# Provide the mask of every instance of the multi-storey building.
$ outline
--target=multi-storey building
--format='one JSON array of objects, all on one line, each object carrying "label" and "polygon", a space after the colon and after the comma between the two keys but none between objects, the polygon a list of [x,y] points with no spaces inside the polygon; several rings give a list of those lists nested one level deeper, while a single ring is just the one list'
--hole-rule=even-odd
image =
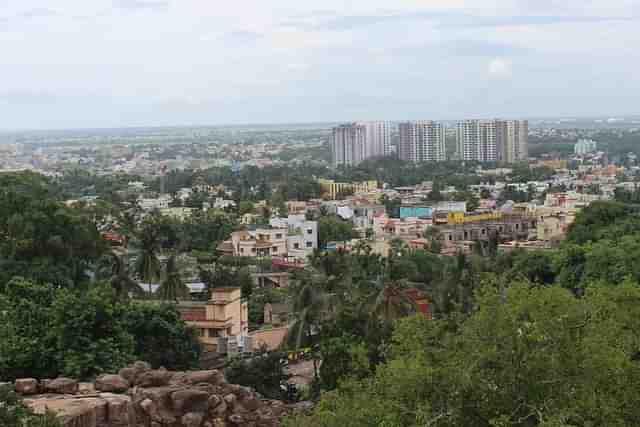
[{"label": "multi-storey building", "polygon": [[270,224],[274,228],[279,229],[284,228],[288,229],[287,238],[287,246],[288,256],[303,260],[313,253],[314,249],[318,248],[318,225],[317,221],[312,221],[306,220],[305,215],[290,215],[286,218],[277,218],[271,219]]},{"label": "multi-storey building", "polygon": [[577,155],[583,155],[597,151],[597,145],[596,141],[591,140],[581,139],[574,146],[574,153]]},{"label": "multi-storey building", "polygon": [[332,161],[334,166],[344,165],[349,166],[353,166],[369,158],[385,156],[391,153],[390,136],[390,125],[385,122],[363,122],[359,123],[346,124],[333,128],[331,141]]},{"label": "multi-storey building", "polygon": [[381,121],[373,121],[360,123],[365,129],[365,158],[386,156],[391,154],[390,125],[389,123]]},{"label": "multi-storey building", "polygon": [[398,149],[399,158],[402,160],[415,162],[428,161],[446,161],[445,138],[444,127],[439,123],[431,121],[417,121],[411,122],[400,123],[399,128],[399,133],[400,137]]},{"label": "multi-storey building", "polygon": [[504,137],[499,144],[501,156],[499,160],[509,163],[514,163],[520,161],[526,161],[528,158],[528,120],[508,120],[503,122]]},{"label": "multi-storey building", "polygon": [[332,161],[334,166],[344,165],[347,166],[355,166],[364,160],[365,156],[365,144],[366,130],[364,126],[354,123],[343,125],[333,128],[331,141]]},{"label": "multi-storey building", "polygon": [[504,161],[506,164],[528,159],[528,122],[524,120],[466,120],[458,123],[456,135],[458,156],[460,160],[488,162],[493,161]]}]

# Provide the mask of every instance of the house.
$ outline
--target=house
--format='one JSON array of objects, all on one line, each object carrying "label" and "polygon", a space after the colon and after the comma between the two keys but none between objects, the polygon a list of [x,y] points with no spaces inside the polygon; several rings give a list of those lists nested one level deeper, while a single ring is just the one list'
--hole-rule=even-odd
[{"label": "house", "polygon": [[318,222],[306,220],[305,215],[290,215],[286,218],[276,218],[270,220],[270,225],[277,229],[287,228],[287,234],[286,239],[287,243],[287,253],[288,257],[292,257],[304,260],[318,247]]},{"label": "house", "polygon": [[238,231],[231,234],[231,239],[220,244],[217,249],[220,252],[225,255],[248,257],[286,257],[288,253],[287,244],[287,234],[288,230],[285,228],[260,228],[253,230],[248,230]]},{"label": "house", "polygon": [[226,338],[226,342],[235,340],[238,346],[243,346],[245,339],[248,335],[248,308],[247,301],[242,298],[241,288],[237,287],[214,288],[209,300],[205,302],[199,301],[181,301],[177,307],[183,320],[198,331],[200,341],[207,351],[219,351],[219,338]]}]

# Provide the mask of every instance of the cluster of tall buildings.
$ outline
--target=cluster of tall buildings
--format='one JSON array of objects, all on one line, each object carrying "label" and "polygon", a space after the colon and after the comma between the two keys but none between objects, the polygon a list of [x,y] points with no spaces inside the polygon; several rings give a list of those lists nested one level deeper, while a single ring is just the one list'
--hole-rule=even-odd
[{"label": "cluster of tall buildings", "polygon": [[386,122],[362,122],[346,124],[333,128],[331,143],[332,159],[334,166],[343,165],[350,166],[354,166],[369,158],[386,156],[391,154],[390,124]]},{"label": "cluster of tall buildings", "polygon": [[456,151],[459,159],[467,161],[497,161],[511,163],[528,159],[528,121],[524,120],[465,120],[458,123],[456,129]]},{"label": "cluster of tall buildings", "polygon": [[[456,159],[465,161],[498,162],[512,163],[528,159],[528,120],[464,120],[456,124]],[[390,155],[393,151],[391,145],[391,124],[384,122],[366,122],[342,125],[333,129],[331,144],[333,166],[343,165],[354,166],[367,159],[373,157]],[[397,155],[402,160],[414,162],[447,160],[445,126],[441,123],[426,120],[399,123],[398,130]]]},{"label": "cluster of tall buildings", "polygon": [[574,153],[577,155],[585,155],[589,153],[596,152],[597,150],[597,142],[592,140],[580,139],[574,146]]}]

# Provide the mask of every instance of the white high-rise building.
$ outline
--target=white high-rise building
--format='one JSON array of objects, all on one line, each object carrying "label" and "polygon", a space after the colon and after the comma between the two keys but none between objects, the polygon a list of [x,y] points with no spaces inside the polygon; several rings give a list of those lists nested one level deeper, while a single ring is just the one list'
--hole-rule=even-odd
[{"label": "white high-rise building", "polygon": [[358,123],[366,128],[365,143],[365,158],[386,156],[391,154],[390,133],[390,124],[382,121],[372,121],[368,122]]},{"label": "white high-rise building", "polygon": [[514,163],[520,161],[524,161],[528,160],[528,120],[509,120],[504,121],[505,131],[504,138],[501,145],[501,155],[500,160],[509,163]]},{"label": "white high-rise building", "polygon": [[445,134],[443,125],[433,121],[416,121],[412,122],[399,123],[399,138],[398,155],[401,160],[416,162],[427,161],[446,161]]},{"label": "white high-rise building", "polygon": [[355,166],[364,160],[366,130],[363,125],[353,124],[347,124],[336,127],[332,130],[331,144],[332,162],[334,166],[344,165],[347,166]]},{"label": "white high-rise building", "polygon": [[485,162],[494,161],[502,161],[510,163],[528,159],[528,122],[524,120],[466,120],[458,123],[457,128],[457,153],[460,160]]},{"label": "white high-rise building", "polygon": [[376,157],[381,157],[391,153],[390,140],[390,125],[385,122],[362,122],[343,125],[333,128],[331,143],[332,155],[332,161],[334,166],[343,165],[354,166],[369,158]]},{"label": "white high-rise building", "polygon": [[574,154],[579,155],[583,155],[597,151],[597,145],[596,141],[584,139],[580,139],[574,146]]}]

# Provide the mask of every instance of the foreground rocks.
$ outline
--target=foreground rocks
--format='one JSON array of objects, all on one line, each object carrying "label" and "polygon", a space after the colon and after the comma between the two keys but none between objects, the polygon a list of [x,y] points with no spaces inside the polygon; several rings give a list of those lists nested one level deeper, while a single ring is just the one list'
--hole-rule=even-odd
[{"label": "foreground rocks", "polygon": [[20,379],[14,382],[15,389],[36,412],[43,413],[48,410],[56,412],[65,427],[211,427],[238,426],[269,427],[278,425],[281,418],[300,406],[286,405],[280,401],[264,399],[252,389],[227,383],[222,373],[216,370],[188,372],[172,372],[164,369],[154,370],[145,362],[137,362],[114,375],[102,375],[93,383],[80,383],[67,377],[50,380]]}]

